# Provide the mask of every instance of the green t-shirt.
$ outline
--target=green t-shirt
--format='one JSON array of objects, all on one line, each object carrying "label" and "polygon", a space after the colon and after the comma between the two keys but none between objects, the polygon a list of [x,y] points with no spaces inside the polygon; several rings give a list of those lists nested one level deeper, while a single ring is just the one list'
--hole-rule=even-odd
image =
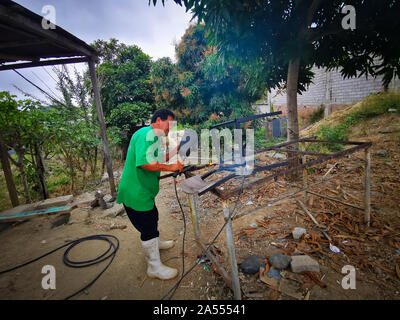
[{"label": "green t-shirt", "polygon": [[160,144],[157,136],[151,126],[140,129],[132,136],[128,150],[123,172],[118,190],[117,203],[122,203],[126,206],[138,211],[147,211],[152,209],[155,202],[155,198],[159,191],[159,182],[158,178],[160,175],[160,171],[149,171],[138,167],[147,164],[153,161],[162,162],[162,153]]}]

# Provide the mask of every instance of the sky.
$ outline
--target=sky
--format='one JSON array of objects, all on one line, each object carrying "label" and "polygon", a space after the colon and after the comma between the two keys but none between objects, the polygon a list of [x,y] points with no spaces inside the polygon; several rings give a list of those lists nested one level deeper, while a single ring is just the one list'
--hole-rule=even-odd
[{"label": "sky", "polygon": [[[149,5],[147,0],[13,0],[17,3],[42,16],[46,15],[46,11],[42,13],[42,8],[47,5],[53,6],[55,10],[56,25],[61,27],[87,43],[91,43],[97,39],[109,40],[111,38],[115,38],[128,45],[137,45],[154,60],[163,57],[169,57],[175,61],[174,44],[180,41],[191,20],[191,14],[171,0],[166,0],[163,8],[161,0],[157,0],[157,6]],[[13,86],[14,85],[26,92],[40,99],[44,97],[42,93],[12,70],[0,71],[0,91],[6,90],[15,95],[20,99],[28,98]],[[21,69],[17,70],[27,78],[47,91],[54,90],[55,82],[52,76],[52,66]],[[87,65],[83,63],[75,64],[78,70],[83,70]]]}]

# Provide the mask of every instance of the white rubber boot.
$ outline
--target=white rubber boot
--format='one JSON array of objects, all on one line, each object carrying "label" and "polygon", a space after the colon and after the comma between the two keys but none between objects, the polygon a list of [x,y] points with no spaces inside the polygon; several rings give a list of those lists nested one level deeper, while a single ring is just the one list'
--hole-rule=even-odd
[{"label": "white rubber boot", "polygon": [[175,278],[178,274],[178,270],[164,265],[161,263],[159,249],[159,237],[146,241],[141,241],[144,249],[147,262],[148,265],[147,272],[148,277],[153,278],[157,278],[163,280],[167,280]]},{"label": "white rubber boot", "polygon": [[175,244],[173,240],[163,241],[162,242],[158,236],[158,240],[159,248],[160,250],[169,249],[173,247],[174,247]]}]

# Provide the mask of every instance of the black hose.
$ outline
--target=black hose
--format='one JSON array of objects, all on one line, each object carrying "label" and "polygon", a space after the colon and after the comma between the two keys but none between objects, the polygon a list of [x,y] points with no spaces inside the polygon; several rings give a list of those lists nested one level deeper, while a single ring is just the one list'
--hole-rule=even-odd
[{"label": "black hose", "polygon": [[[67,246],[69,247],[65,251],[63,256],[63,260],[64,264],[70,267],[77,268],[81,268],[88,267],[92,265],[97,264],[112,257],[109,262],[106,266],[91,282],[84,287],[73,294],[64,299],[67,300],[84,291],[92,285],[98,280],[101,275],[105,272],[112,262],[119,248],[119,242],[118,238],[112,235],[93,235],[91,236],[85,237],[72,241],[57,248],[39,257],[25,263],[12,268],[6,270],[0,271],[0,275],[17,269],[39,260],[44,257],[51,254],[56,251]],[[73,261],[68,258],[68,254],[72,248],[81,243],[90,240],[100,240],[108,242],[110,245],[108,249],[102,254],[96,258],[84,261]],[[116,245],[112,240],[113,238],[116,242]]]}]

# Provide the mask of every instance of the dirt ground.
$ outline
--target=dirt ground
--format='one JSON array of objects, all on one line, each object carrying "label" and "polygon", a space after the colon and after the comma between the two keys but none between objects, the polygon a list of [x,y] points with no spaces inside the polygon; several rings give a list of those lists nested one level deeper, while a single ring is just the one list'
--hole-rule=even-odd
[{"label": "dirt ground", "polygon": [[[281,271],[281,278],[276,291],[272,285],[264,282],[260,273],[250,275],[239,272],[243,300],[297,300],[400,299],[400,202],[397,197],[400,192],[400,150],[396,135],[400,117],[392,115],[393,132],[379,133],[383,118],[377,119],[361,130],[372,142],[371,193],[372,211],[370,228],[364,229],[362,222],[364,212],[310,195],[305,203],[318,221],[332,227],[328,233],[332,238],[332,244],[340,249],[342,253],[334,253],[329,250],[329,243],[320,231],[298,204],[297,200],[303,201],[303,194],[277,202],[270,206],[264,206],[267,202],[295,189],[287,186],[286,181],[280,179],[254,191],[246,190],[239,199],[231,198],[229,205],[232,210],[237,200],[239,210],[233,222],[237,263],[254,254],[266,257],[279,252],[290,255],[300,252],[308,255],[320,263],[320,272],[315,274],[315,282],[307,274],[295,274],[289,270]],[[178,278],[165,281],[145,277],[146,266],[138,232],[134,229],[126,215],[102,218],[103,209],[83,207],[72,210],[69,224],[51,228],[51,216],[35,218],[0,231],[0,271],[33,259],[72,240],[96,234],[110,234],[119,238],[120,247],[113,262],[105,272],[87,291],[72,298],[77,300],[160,299],[174,286]],[[0,299],[63,299],[82,288],[102,271],[108,261],[86,268],[68,268],[63,262],[64,248],[40,260],[17,270],[0,275]],[[348,158],[332,160],[317,167],[309,177],[311,184],[326,174],[334,164],[328,175],[332,179],[324,187],[316,185],[313,191],[363,206],[363,150]],[[183,222],[181,213],[175,197],[172,178],[162,180],[156,202],[160,214],[159,228],[162,239],[175,239],[175,248],[161,252],[162,262],[182,272],[182,250]],[[234,295],[211,264],[205,261],[185,277],[171,299],[189,300],[232,299]],[[213,194],[207,193],[201,197],[198,208],[201,241],[208,245],[224,223],[221,201]],[[195,242],[187,196],[177,187],[185,214],[187,229],[184,253],[185,271],[192,267],[201,251]],[[88,241],[71,249],[70,258],[74,260],[92,259],[106,250],[109,245],[100,241]],[[223,231],[211,248],[219,261],[229,273],[230,261]],[[41,271],[44,265],[53,265],[56,271],[56,290],[44,290],[41,285],[44,275]],[[344,276],[341,271],[344,265],[353,265],[356,270],[356,289],[343,289],[341,284]],[[294,227],[304,227],[308,233],[299,242],[293,239],[291,233]],[[379,155],[380,148],[388,151],[385,156]],[[361,140],[357,132],[355,127],[354,140]],[[126,226],[126,229],[114,229],[115,226]],[[101,188],[107,193],[107,182]],[[268,158],[260,157],[260,162]]]}]

